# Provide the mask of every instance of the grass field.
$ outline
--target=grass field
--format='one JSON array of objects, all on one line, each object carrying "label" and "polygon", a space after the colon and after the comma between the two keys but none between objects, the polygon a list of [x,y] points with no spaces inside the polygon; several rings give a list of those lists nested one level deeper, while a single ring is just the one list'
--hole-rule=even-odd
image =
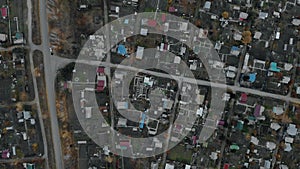
[{"label": "grass field", "polygon": [[176,146],[172,149],[169,152],[167,158],[170,160],[177,161],[185,163],[190,163],[192,155],[192,151],[191,150],[187,150],[184,145],[178,145]]}]

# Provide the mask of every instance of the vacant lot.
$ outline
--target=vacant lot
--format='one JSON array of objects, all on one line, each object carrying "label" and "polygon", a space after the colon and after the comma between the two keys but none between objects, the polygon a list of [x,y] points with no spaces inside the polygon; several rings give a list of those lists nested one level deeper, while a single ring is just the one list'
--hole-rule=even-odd
[{"label": "vacant lot", "polygon": [[[87,40],[90,35],[95,33],[103,24],[103,12],[102,1],[91,1],[65,0],[63,1],[55,0],[48,1],[49,16],[50,39],[50,43],[55,53],[61,56],[71,58],[76,58],[79,53],[81,48]],[[79,5],[87,5],[88,7],[84,9],[79,9]]]},{"label": "vacant lot", "polygon": [[169,151],[167,158],[173,161],[177,161],[185,163],[188,163],[189,165],[192,156],[192,152],[191,150],[187,150],[183,145],[178,145],[176,146],[172,149]]},{"label": "vacant lot", "polygon": [[32,40],[34,44],[39,45],[41,44],[40,27],[39,9],[39,0],[32,0],[32,29]]}]

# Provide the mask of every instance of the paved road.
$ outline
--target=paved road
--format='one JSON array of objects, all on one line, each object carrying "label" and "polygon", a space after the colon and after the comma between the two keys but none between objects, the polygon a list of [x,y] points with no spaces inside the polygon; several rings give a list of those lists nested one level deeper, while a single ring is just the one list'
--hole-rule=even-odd
[{"label": "paved road", "polygon": [[[275,99],[284,100],[289,102],[300,103],[300,99],[282,95],[265,92],[249,88],[248,88],[237,86],[228,85],[216,82],[211,82],[197,79],[196,82],[198,85],[209,86],[218,88],[227,89],[236,92],[243,92],[251,94],[258,95],[264,97],[269,97]],[[97,66],[101,65],[106,67],[110,67],[133,71],[140,72],[148,73],[153,75],[158,76],[169,78],[169,75],[162,73],[157,72],[129,66],[123,65],[114,64],[100,61],[82,60],[70,60],[70,62],[73,62]],[[178,80],[180,79],[186,82],[193,83],[196,81],[193,78],[177,76],[176,75],[172,75],[173,78]],[[60,57],[56,57],[55,60],[59,61]]]},{"label": "paved road", "polygon": [[[39,102],[39,95],[37,86],[37,82],[34,73],[33,54],[33,50],[30,50],[30,67],[32,75],[33,82],[35,95],[35,99],[32,101],[35,102],[37,105],[37,109],[39,121],[41,128],[42,137],[43,139],[44,155],[46,163],[46,169],[49,169],[48,152],[47,141],[45,132],[44,127],[43,119],[42,118],[42,114]],[[32,2],[31,0],[27,0],[28,16],[27,24],[28,26],[28,41],[30,49],[33,45],[32,40]]]},{"label": "paved road", "polygon": [[[55,100],[56,102],[55,92],[55,88],[54,84],[56,75],[52,72],[56,72],[56,71],[52,69],[52,63],[51,65],[52,58],[49,49],[49,37],[47,11],[47,1],[45,0],[40,0],[39,10],[40,26],[41,33],[42,45],[39,49],[43,51],[44,61],[45,83],[46,81],[46,91],[48,103],[48,108],[50,113],[51,123],[51,127],[54,152],[56,164],[56,168],[59,169],[64,169],[63,159],[62,154],[62,149],[60,137],[58,121],[57,116],[56,107]],[[60,62],[55,62],[58,63]]]}]

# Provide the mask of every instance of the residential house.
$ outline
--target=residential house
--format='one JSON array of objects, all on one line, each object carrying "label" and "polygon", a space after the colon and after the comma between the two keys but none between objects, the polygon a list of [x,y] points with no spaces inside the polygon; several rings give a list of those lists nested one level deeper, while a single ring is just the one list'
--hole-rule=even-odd
[{"label": "residential house", "polygon": [[273,113],[277,114],[275,115],[280,115],[284,113],[284,110],[282,106],[274,106],[273,109]]},{"label": "residential house", "polygon": [[260,40],[259,39],[261,38],[262,34],[261,32],[257,31],[256,30],[253,38],[256,39]]},{"label": "residential house", "polygon": [[147,36],[148,32],[148,29],[144,28],[141,28],[140,33],[141,35],[146,36]]},{"label": "residential house", "polygon": [[276,131],[277,131],[282,127],[277,123],[273,122],[272,124],[271,122],[270,128]]},{"label": "residential house", "polygon": [[6,19],[8,16],[8,6],[2,6],[4,7],[0,8],[1,12],[1,15],[3,19]]},{"label": "residential house", "polygon": [[248,14],[244,12],[240,12],[239,16],[239,20],[241,20],[242,21],[247,19],[249,15]]},{"label": "residential house", "polygon": [[13,44],[23,44],[25,40],[24,41],[24,37],[23,33],[19,32],[18,32],[14,35],[16,36],[11,37],[13,38]]},{"label": "residential house", "polygon": [[203,7],[203,9],[209,11],[211,7],[212,2],[208,1],[206,1]]},{"label": "residential house", "polygon": [[137,47],[136,58],[138,59],[142,59],[143,57],[144,51],[144,47],[139,46]]},{"label": "residential house", "polygon": [[300,19],[293,19],[292,22],[293,25],[296,26],[300,26]]},{"label": "residential house", "polygon": [[5,34],[1,33],[0,36],[0,42],[6,42],[8,37],[7,34]]},{"label": "residential house", "polygon": [[119,110],[124,109],[128,109],[128,102],[117,102],[117,109]]},{"label": "residential house", "polygon": [[230,54],[237,56],[240,54],[240,50],[239,47],[235,46],[233,46],[232,45]]},{"label": "residential house", "polygon": [[102,92],[105,88],[107,84],[105,72],[104,74],[104,67],[98,67],[97,70],[97,86],[96,91],[98,92]]},{"label": "residential house", "polygon": [[295,124],[289,124],[288,128],[287,129],[287,134],[292,135],[290,136],[295,136],[297,133],[297,129]]},{"label": "residential house", "polygon": [[0,156],[4,159],[6,159],[10,158],[10,153],[8,149],[2,151],[2,156]]},{"label": "residential house", "polygon": [[262,19],[266,19],[268,17],[268,13],[264,12],[259,12],[259,18]]},{"label": "residential house", "polygon": [[166,169],[175,169],[175,166],[172,164],[166,163],[165,168]]},{"label": "residential house", "polygon": [[127,127],[127,119],[123,118],[119,118],[117,125],[117,127]]},{"label": "residential house", "polygon": [[239,32],[235,32],[233,36],[233,39],[237,41],[241,41],[242,39],[242,34]]},{"label": "residential house", "polygon": [[126,45],[120,45],[122,44],[118,45],[117,49],[117,53],[123,56],[127,56],[127,50],[125,46]]}]

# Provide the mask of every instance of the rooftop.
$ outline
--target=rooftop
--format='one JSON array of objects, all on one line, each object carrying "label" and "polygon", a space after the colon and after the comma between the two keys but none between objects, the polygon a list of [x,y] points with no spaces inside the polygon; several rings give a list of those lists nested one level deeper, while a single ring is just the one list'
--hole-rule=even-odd
[{"label": "rooftop", "polygon": [[8,15],[8,11],[7,13],[8,9],[7,7],[2,7],[1,10],[1,14],[3,18],[6,18]]},{"label": "rooftop", "polygon": [[127,53],[127,50],[125,46],[123,45],[118,45],[117,53],[123,55],[124,57]]}]

